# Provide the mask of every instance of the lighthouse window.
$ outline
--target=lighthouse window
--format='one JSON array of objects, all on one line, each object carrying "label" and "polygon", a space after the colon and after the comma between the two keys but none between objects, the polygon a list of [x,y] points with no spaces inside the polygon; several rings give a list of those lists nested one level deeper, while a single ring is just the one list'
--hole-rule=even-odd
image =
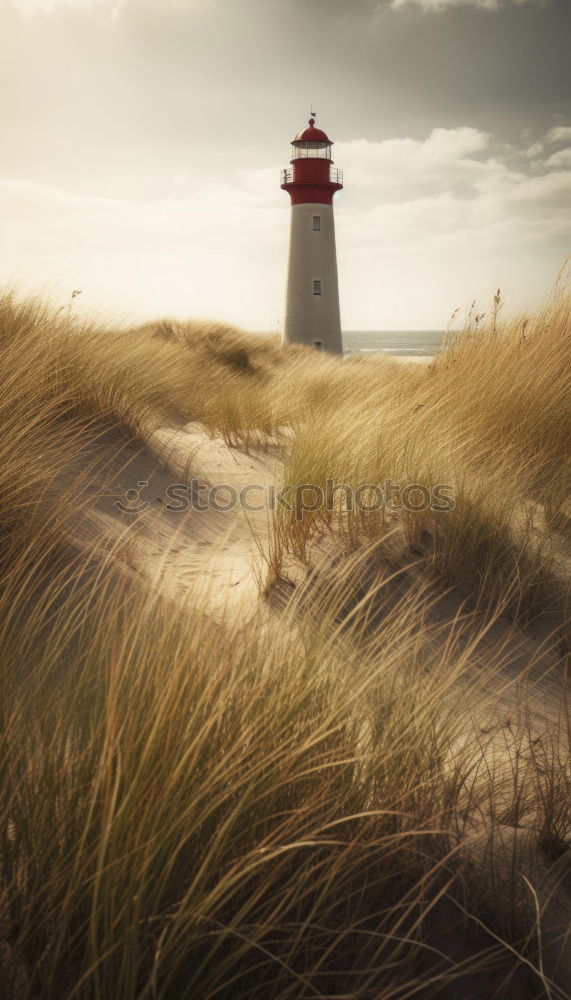
[{"label": "lighthouse window", "polygon": [[314,215],[313,218],[313,230],[316,231],[320,231],[320,225],[321,217],[318,215]]},{"label": "lighthouse window", "polygon": [[313,283],[313,294],[316,295],[321,295],[322,291],[322,284],[320,279],[315,279]]}]

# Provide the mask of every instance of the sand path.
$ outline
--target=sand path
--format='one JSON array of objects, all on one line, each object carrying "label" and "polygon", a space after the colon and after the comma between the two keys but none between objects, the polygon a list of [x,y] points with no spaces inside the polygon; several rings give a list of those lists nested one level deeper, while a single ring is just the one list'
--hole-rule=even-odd
[{"label": "sand path", "polygon": [[74,544],[95,546],[112,554],[124,569],[146,579],[151,589],[185,601],[192,592],[192,602],[220,616],[241,605],[244,612],[254,612],[259,600],[259,581],[262,570],[260,547],[269,530],[266,510],[245,510],[235,498],[243,488],[254,487],[247,495],[252,506],[260,506],[267,488],[281,479],[281,464],[274,451],[249,454],[228,447],[221,438],[211,438],[200,425],[191,424],[181,428],[158,428],[143,446],[125,442],[118,433],[102,436],[96,454],[90,458],[87,490],[92,502],[80,504],[73,535]]}]

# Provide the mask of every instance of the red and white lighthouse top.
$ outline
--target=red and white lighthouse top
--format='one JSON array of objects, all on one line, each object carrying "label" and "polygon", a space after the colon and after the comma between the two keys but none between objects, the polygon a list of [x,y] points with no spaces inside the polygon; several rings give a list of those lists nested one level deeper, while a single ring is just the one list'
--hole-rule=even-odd
[{"label": "red and white lighthouse top", "polygon": [[292,141],[292,152],[291,167],[281,171],[281,187],[290,194],[292,204],[311,203],[332,204],[333,195],[343,187],[342,172],[332,166],[331,149],[333,143],[324,131],[315,127],[315,119],[311,117],[306,128],[298,133]]}]

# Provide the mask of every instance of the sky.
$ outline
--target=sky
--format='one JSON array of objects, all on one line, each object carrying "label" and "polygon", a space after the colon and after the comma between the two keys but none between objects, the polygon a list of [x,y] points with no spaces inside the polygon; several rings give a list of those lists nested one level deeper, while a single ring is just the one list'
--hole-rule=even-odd
[{"label": "sky", "polygon": [[160,316],[216,318],[255,330],[277,329],[283,318],[290,205],[279,185],[279,170],[290,162],[290,142],[315,109],[318,123],[334,141],[333,157],[344,173],[345,188],[334,198],[343,329],[443,329],[455,308],[461,318],[475,298],[484,312],[498,287],[510,312],[525,312],[548,292],[571,249],[571,75],[568,52],[571,29],[571,0],[0,0],[0,283],[49,294],[63,305],[78,288],[71,307],[114,320],[150,319]]}]

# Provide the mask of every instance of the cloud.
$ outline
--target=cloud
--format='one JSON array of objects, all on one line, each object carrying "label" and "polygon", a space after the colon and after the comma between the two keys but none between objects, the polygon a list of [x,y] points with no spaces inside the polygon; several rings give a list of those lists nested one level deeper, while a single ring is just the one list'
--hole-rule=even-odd
[{"label": "cloud", "polygon": [[421,8],[426,11],[435,12],[441,12],[454,7],[472,7],[494,11],[504,7],[515,6],[519,6],[529,2],[541,3],[545,0],[392,0],[391,5],[392,9],[402,9],[406,7],[416,6]]},{"label": "cloud", "polygon": [[544,147],[542,143],[537,142],[533,144],[526,150],[524,155],[529,159],[536,159],[541,156],[544,151]]},{"label": "cloud", "polygon": [[[106,5],[110,7],[114,6],[113,0],[9,0],[13,6],[23,14],[27,16],[44,13],[49,13],[58,8],[76,9],[81,8],[86,9],[90,7],[101,6]],[[116,6],[117,0],[114,1]]]},{"label": "cloud", "polygon": [[276,184],[276,170],[271,177],[242,175],[225,184],[206,186],[186,198],[172,197],[143,202],[81,195],[41,184],[11,179],[0,180],[0,213],[5,221],[0,242],[0,257],[5,262],[0,281],[27,288],[48,288],[65,297],[69,285],[82,288],[85,306],[138,318],[155,314],[206,315],[259,327],[259,315],[267,314],[269,324],[275,326],[282,299],[283,260],[275,267],[276,256],[284,256],[287,233],[287,207]]},{"label": "cloud", "polygon": [[567,142],[571,141],[571,126],[558,126],[550,129],[546,137],[548,142],[552,143],[563,142]]},{"label": "cloud", "polygon": [[193,9],[205,0],[8,0],[19,12],[28,17],[39,14],[48,14],[58,10],[71,11],[108,8],[111,17],[116,18],[126,9],[130,7],[153,7],[160,11],[169,7],[183,11]]},{"label": "cloud", "polygon": [[568,168],[571,169],[571,146],[552,154],[546,161],[546,166],[551,168],[564,169]]},{"label": "cloud", "polygon": [[[521,169],[512,168],[513,150],[495,146],[493,138],[479,129],[464,126],[450,129],[435,128],[424,139],[394,138],[379,142],[358,139],[334,145],[336,164],[344,169],[346,187],[335,202],[342,310],[345,329],[441,328],[454,307],[478,297],[484,307],[498,285],[516,307],[547,288],[571,246],[571,222],[566,208],[571,198],[571,166],[567,154],[557,162],[525,159],[526,146],[520,150]],[[215,316],[255,328],[274,328],[282,310],[290,210],[288,199],[279,188],[279,163],[273,167],[229,173],[223,183],[199,182],[194,177],[173,177],[162,198],[143,201],[88,196],[16,179],[0,181],[0,214],[3,219],[0,281],[14,280],[26,287],[55,286],[62,301],[76,286],[85,292],[76,307],[101,309],[139,318],[160,314]]]},{"label": "cloud", "polygon": [[343,165],[349,177],[358,177],[358,189],[369,197],[371,187],[384,201],[407,200],[414,191],[418,197],[453,190],[468,192],[485,168],[474,155],[485,151],[489,136],[475,128],[460,127],[452,129],[435,128],[425,140],[406,138],[389,139],[382,142],[372,142],[362,139],[346,143],[339,142],[334,145],[335,159]]},{"label": "cloud", "polygon": [[490,136],[476,129],[466,127],[447,130],[436,129],[424,140],[405,138],[370,144],[364,140],[336,144],[336,161],[344,168],[347,188],[340,197],[337,220],[342,299],[360,316],[355,328],[395,327],[425,328],[442,326],[453,308],[477,297],[484,309],[498,285],[516,310],[546,292],[571,245],[571,219],[565,209],[571,199],[571,163],[546,164],[536,160],[530,165],[525,156],[525,147],[520,150],[523,169],[513,169],[513,150],[497,151]]},{"label": "cloud", "polygon": [[[400,218],[406,228],[413,225],[425,246],[435,239],[465,237],[480,245],[492,244],[501,232],[508,240],[517,232],[521,240],[542,238],[545,242],[553,235],[565,231],[571,235],[571,222],[561,209],[571,195],[571,173],[567,156],[557,163],[544,164],[563,168],[555,173],[543,169],[536,175],[512,169],[504,160],[489,153],[489,135],[472,128],[459,128],[450,130],[436,129],[424,140],[400,139],[368,144],[363,140],[338,145],[338,160],[342,162],[353,189],[360,193],[352,195],[354,217],[372,237],[378,239],[378,229],[368,226],[366,219],[372,210],[378,219],[391,218],[391,225],[385,231],[391,241],[401,242],[402,234],[395,222]],[[543,225],[539,234],[536,225],[539,219]]]}]

